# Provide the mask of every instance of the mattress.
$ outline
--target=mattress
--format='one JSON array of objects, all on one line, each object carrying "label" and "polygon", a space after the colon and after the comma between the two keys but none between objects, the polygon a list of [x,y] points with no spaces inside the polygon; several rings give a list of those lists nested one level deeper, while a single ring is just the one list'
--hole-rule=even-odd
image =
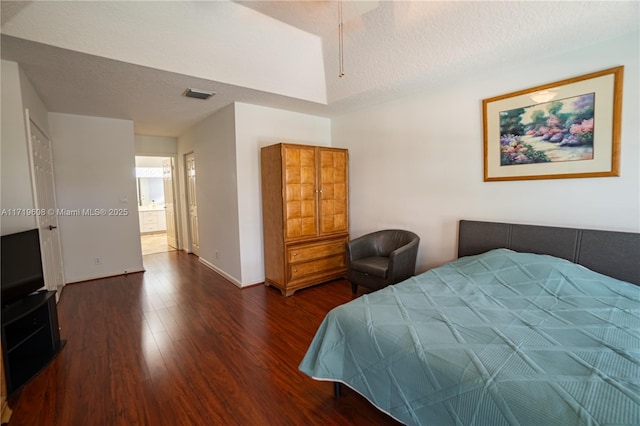
[{"label": "mattress", "polygon": [[341,382],[360,393],[376,406],[401,422],[414,425],[507,425],[640,424],[640,287],[599,274],[565,260],[553,257],[498,249],[480,255],[465,257],[335,308],[324,319],[299,367],[302,372],[315,379]]}]

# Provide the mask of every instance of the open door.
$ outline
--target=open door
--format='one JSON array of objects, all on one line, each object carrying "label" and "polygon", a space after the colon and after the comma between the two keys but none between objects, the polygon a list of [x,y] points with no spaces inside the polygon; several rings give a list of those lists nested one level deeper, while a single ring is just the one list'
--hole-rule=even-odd
[{"label": "open door", "polygon": [[64,285],[64,276],[58,225],[57,209],[55,193],[55,188],[52,157],[50,140],[29,117],[29,111],[25,110],[29,151],[35,207],[40,214],[36,215],[37,225],[39,229],[45,287],[49,290],[57,290],[56,299],[59,300],[61,290]]},{"label": "open door", "polygon": [[193,152],[185,155],[185,164],[187,187],[188,223],[191,246],[191,253],[199,256],[199,244],[198,223],[197,208],[196,185],[196,175],[195,156]]},{"label": "open door", "polygon": [[172,157],[167,159],[163,160],[163,179],[165,199],[166,230],[167,236],[167,244],[173,248],[178,248],[177,237],[175,211],[174,183],[173,176],[174,167]]}]

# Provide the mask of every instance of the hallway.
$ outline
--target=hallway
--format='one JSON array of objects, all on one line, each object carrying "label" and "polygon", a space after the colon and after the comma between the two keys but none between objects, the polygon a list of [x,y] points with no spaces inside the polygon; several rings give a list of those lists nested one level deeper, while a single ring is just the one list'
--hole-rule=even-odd
[{"label": "hallway", "polygon": [[149,234],[141,235],[141,240],[142,256],[146,255],[171,251],[176,250],[175,248],[170,246],[167,241],[167,233],[156,233],[154,234]]}]

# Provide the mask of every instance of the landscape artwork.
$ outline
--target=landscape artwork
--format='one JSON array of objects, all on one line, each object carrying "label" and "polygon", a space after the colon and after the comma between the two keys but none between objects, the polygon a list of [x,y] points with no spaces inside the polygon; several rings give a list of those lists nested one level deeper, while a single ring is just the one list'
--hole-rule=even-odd
[{"label": "landscape artwork", "polygon": [[595,93],[587,93],[577,96],[499,112],[500,140],[500,166],[509,166],[526,164],[590,160],[594,159],[594,125]]},{"label": "landscape artwork", "polygon": [[622,91],[624,67],[619,66],[583,75],[545,84],[489,98],[482,100],[483,109],[484,181],[501,181],[535,179],[557,179],[620,176],[620,152]]}]

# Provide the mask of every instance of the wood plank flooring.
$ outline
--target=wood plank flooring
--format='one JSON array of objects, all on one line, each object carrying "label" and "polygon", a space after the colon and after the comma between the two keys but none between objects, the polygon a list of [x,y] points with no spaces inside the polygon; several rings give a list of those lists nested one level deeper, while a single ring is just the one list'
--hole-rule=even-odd
[{"label": "wood plank flooring", "polygon": [[341,280],[303,290],[286,299],[278,290],[261,285],[240,289],[201,264],[196,257],[179,251],[144,256],[146,272],[70,285],[64,288],[58,307],[61,335],[68,342],[59,355],[38,376],[9,398],[13,414],[9,425],[281,425],[393,425],[398,424],[355,392],[345,387],[340,398],[334,399],[332,383],[315,381],[298,371],[298,366],[319,324],[330,309],[353,298],[348,282]]}]

